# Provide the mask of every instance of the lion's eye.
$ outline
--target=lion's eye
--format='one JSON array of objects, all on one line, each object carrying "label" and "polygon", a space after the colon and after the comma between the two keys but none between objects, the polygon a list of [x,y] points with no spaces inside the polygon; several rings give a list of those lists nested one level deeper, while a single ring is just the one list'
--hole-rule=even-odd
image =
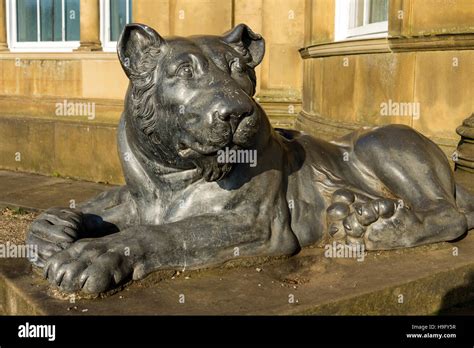
[{"label": "lion's eye", "polygon": [[230,66],[231,70],[240,73],[242,73],[244,70],[239,59],[237,57],[230,62]]},{"label": "lion's eye", "polygon": [[179,67],[176,73],[177,76],[188,79],[193,77],[194,73],[192,65],[186,64]]}]

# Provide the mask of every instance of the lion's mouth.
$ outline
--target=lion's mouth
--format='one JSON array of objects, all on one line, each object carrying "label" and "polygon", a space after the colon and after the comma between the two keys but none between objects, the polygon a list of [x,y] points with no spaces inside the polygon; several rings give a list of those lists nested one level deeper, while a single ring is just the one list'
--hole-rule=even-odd
[{"label": "lion's mouth", "polygon": [[[226,177],[233,167],[232,163],[220,163],[218,160],[218,152],[222,151],[222,147],[218,147],[200,144],[196,142],[189,144],[182,142],[180,142],[178,146],[178,153],[181,158],[186,159],[194,163],[194,164],[199,171],[201,176],[208,182],[214,181],[218,181]],[[226,146],[232,148],[238,148],[238,146],[234,144]]]},{"label": "lion's mouth", "polygon": [[186,135],[181,138],[178,144],[177,149],[179,156],[185,159],[192,159],[205,156],[208,157],[217,156],[218,152],[223,149],[227,147],[233,147],[232,137],[228,137],[231,139],[222,139],[222,141],[218,143],[217,141],[209,144],[204,144],[194,138],[191,134],[187,133]]},{"label": "lion's mouth", "polygon": [[256,134],[258,130],[258,120],[246,118],[235,131],[230,133],[228,137],[217,137],[215,133],[205,137],[209,144],[203,144],[201,139],[196,138],[189,132],[185,131],[182,133],[176,149],[178,155],[183,159],[192,162],[196,167],[204,179],[209,182],[221,180],[231,172],[234,166],[233,162],[222,161],[222,152],[227,150],[231,151],[249,148],[254,144]]},{"label": "lion's mouth", "polygon": [[179,156],[184,159],[195,159],[202,156],[209,157],[217,156],[219,150],[236,146],[243,148],[249,148],[253,146],[255,141],[256,136],[260,127],[260,116],[258,112],[254,112],[242,118],[238,123],[224,122],[217,121],[212,123],[206,133],[196,125],[191,127],[178,121],[178,127],[180,128],[181,134],[176,150]]},{"label": "lion's mouth", "polygon": [[212,146],[208,145],[204,145],[197,142],[196,141],[187,143],[183,141],[178,144],[178,153],[180,157],[185,158],[194,158],[204,156],[212,156],[217,154],[221,147]]}]

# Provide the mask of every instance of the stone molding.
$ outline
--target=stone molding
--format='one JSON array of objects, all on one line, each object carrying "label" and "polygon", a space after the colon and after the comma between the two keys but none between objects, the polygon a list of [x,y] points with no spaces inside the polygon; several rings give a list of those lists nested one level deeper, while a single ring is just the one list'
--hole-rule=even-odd
[{"label": "stone molding", "polygon": [[342,56],[358,54],[367,54],[397,52],[424,51],[461,50],[469,50],[474,49],[474,34],[460,34],[458,35],[443,35],[405,38],[401,37],[376,38],[370,39],[350,40],[318,44],[305,47],[299,50],[300,54],[303,59],[336,56]]}]

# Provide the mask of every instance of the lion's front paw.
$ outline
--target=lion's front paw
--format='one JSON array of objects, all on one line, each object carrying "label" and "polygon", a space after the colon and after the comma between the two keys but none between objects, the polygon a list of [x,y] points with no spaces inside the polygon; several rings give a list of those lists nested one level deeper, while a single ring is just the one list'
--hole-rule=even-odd
[{"label": "lion's front paw", "polygon": [[397,233],[392,232],[401,230],[395,226],[401,222],[397,215],[403,214],[406,209],[400,209],[400,203],[394,200],[383,198],[371,200],[367,199],[359,200],[350,190],[340,189],[333,194],[332,203],[327,209],[328,229],[329,235],[337,241],[350,244],[363,244],[368,249],[375,249],[374,241],[385,243],[388,245],[396,244]]},{"label": "lion's front paw", "polygon": [[91,294],[97,294],[111,289],[131,279],[134,271],[134,263],[131,256],[127,252],[127,246],[112,240],[112,238],[102,238],[100,239],[87,239],[76,242],[69,248],[51,257],[46,263],[44,270],[44,274],[50,283],[57,286],[62,290],[66,292],[74,292],[81,291]]},{"label": "lion's front paw", "polygon": [[53,255],[68,247],[74,242],[79,239],[82,233],[83,223],[83,214],[79,211],[73,209],[59,208],[52,208],[47,210],[36,219],[31,225],[28,232],[26,243],[31,246],[37,248],[38,256],[29,260],[39,267],[43,267],[46,261]]}]

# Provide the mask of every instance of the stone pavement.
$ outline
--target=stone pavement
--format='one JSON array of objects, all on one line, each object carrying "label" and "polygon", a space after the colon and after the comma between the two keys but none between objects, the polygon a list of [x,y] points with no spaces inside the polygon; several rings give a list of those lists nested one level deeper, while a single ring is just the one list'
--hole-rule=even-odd
[{"label": "stone pavement", "polygon": [[[0,314],[42,314],[75,315],[138,314],[318,314],[338,315],[353,314],[432,314],[449,312],[448,307],[474,299],[474,235],[472,230],[470,235],[459,241],[403,250],[367,253],[362,262],[355,259],[326,257],[324,249],[308,248],[292,258],[262,263],[257,260],[251,260],[210,270],[154,273],[142,281],[133,283],[121,291],[102,299],[59,299],[57,293],[49,288],[48,284],[33,272],[25,259],[4,259],[0,261]],[[108,188],[103,185],[18,173],[0,172],[0,197],[1,205],[27,208],[37,210],[52,206],[67,206],[72,198],[78,203]],[[468,307],[461,314],[474,314]]]},{"label": "stone pavement", "polygon": [[61,206],[66,207],[70,206],[72,200],[77,204],[94,196],[103,191],[114,186],[106,185],[47,176],[0,170],[0,208],[6,207],[15,208],[22,208],[26,210],[35,211],[46,209],[50,207]]}]

